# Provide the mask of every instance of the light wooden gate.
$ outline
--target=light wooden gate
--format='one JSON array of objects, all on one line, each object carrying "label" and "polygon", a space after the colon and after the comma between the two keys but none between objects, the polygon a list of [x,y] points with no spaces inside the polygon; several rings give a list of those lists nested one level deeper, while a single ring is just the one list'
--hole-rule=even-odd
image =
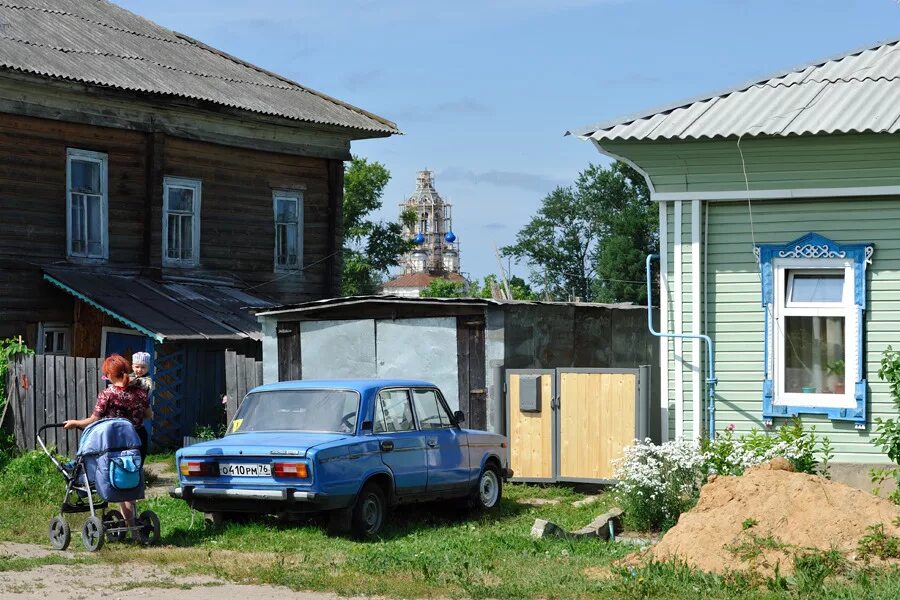
[{"label": "light wooden gate", "polygon": [[621,457],[625,447],[631,445],[635,438],[644,438],[647,429],[648,375],[641,377],[642,369],[583,369],[567,368],[552,370],[508,370],[507,375],[507,429],[510,442],[510,465],[514,472],[514,480],[539,482],[562,481],[607,483],[613,481],[615,460]]}]

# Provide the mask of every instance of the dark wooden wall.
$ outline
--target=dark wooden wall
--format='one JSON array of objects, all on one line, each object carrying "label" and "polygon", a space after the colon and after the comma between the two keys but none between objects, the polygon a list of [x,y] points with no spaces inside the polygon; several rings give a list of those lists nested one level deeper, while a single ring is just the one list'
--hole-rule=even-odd
[{"label": "dark wooden wall", "polygon": [[[192,141],[158,133],[139,132],[5,114],[0,114],[0,336],[25,335],[33,345],[37,321],[74,322],[72,298],[42,280],[41,266],[66,261],[66,148],[84,149],[108,153],[110,267],[161,267],[162,180],[165,175],[202,179],[200,269],[165,269],[162,273],[221,276],[235,280],[255,293],[287,304],[335,295],[339,281],[340,217],[344,165],[338,160],[287,155]],[[285,275],[274,272],[274,222],[272,192],[274,188],[302,189],[304,198],[304,265],[314,265],[301,273]]]}]

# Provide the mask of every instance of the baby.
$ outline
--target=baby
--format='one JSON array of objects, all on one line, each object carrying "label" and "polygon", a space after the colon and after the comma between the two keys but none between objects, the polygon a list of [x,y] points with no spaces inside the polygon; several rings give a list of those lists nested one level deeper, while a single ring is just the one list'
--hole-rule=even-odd
[{"label": "baby", "polygon": [[145,418],[150,420],[153,416],[152,405],[152,393],[155,387],[152,378],[148,375],[150,359],[150,354],[146,352],[135,352],[132,357],[132,372],[129,385],[142,388],[147,392],[148,402],[148,407],[145,412]]}]

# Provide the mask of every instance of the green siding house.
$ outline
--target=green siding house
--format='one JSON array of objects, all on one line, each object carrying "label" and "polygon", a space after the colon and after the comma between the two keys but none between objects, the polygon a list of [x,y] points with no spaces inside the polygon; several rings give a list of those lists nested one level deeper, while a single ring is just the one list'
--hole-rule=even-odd
[{"label": "green siding house", "polygon": [[[716,375],[714,423],[718,431],[732,423],[738,431],[777,426],[790,416],[800,414],[804,423],[829,436],[836,450],[835,461],[852,465],[847,471],[863,472],[859,466],[888,460],[872,445],[874,417],[894,414],[887,385],[878,378],[879,361],[886,346],[900,344],[900,40],[833,58],[716,94],[570,132],[593,143],[600,152],[631,164],[643,174],[659,207],[661,331],[709,335],[714,342]],[[709,435],[706,350],[699,341],[662,338],[660,375],[663,439]]]}]

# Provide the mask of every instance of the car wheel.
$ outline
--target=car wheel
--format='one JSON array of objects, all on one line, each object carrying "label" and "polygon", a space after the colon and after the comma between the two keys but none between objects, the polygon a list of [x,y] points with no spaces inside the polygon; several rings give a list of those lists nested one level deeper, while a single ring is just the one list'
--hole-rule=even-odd
[{"label": "car wheel", "polygon": [[478,510],[489,510],[495,508],[499,503],[502,497],[502,480],[499,473],[499,469],[494,464],[488,464],[483,469],[478,479],[477,486],[473,489],[469,499],[469,504],[474,508]]},{"label": "car wheel", "polygon": [[383,490],[373,481],[364,486],[357,498],[352,510],[351,521],[351,531],[356,538],[373,538],[382,530],[386,517],[386,500]]}]

